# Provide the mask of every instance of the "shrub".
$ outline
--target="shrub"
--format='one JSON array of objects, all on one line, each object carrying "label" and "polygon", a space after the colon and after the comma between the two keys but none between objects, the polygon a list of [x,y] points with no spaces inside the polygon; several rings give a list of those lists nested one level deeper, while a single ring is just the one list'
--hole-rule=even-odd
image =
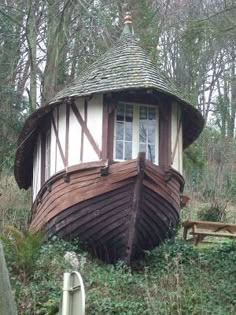
[{"label": "shrub", "polygon": [[9,263],[14,272],[21,277],[23,283],[28,279],[28,277],[34,272],[36,264],[37,259],[39,256],[40,250],[43,240],[43,235],[41,231],[35,232],[29,230],[25,231],[22,231],[13,226],[5,226],[5,232],[4,236],[1,236]]},{"label": "shrub", "polygon": [[207,221],[211,221],[216,222],[220,221],[221,222],[225,221],[226,215],[226,205],[223,205],[219,203],[214,203],[216,204],[211,204],[210,207],[205,207],[201,209],[198,213],[198,216],[200,220]]}]

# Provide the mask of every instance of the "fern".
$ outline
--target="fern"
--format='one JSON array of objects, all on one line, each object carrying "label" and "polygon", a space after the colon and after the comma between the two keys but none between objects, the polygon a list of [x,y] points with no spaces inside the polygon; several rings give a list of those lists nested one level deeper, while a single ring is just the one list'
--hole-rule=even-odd
[{"label": "fern", "polygon": [[43,235],[42,231],[37,231],[37,232],[29,230],[25,231],[22,231],[17,228],[13,226],[6,226],[4,236],[1,236],[5,249],[7,257],[14,271],[21,277],[24,282],[32,275],[35,269],[37,260],[39,255],[41,246],[43,241]]}]

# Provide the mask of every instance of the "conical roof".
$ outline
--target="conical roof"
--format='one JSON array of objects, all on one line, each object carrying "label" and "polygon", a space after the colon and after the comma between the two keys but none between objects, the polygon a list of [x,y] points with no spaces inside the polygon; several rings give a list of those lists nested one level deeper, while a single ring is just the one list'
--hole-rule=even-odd
[{"label": "conical roof", "polygon": [[158,69],[148,56],[145,50],[140,47],[138,39],[132,34],[123,33],[121,37],[112,48],[107,51],[102,57],[88,68],[69,86],[58,93],[50,103],[51,104],[60,102],[65,98],[76,96],[79,97],[99,93],[122,91],[130,89],[138,89],[142,88],[155,89],[166,94],[172,95],[181,99],[174,87],[170,82]]},{"label": "conical roof", "polygon": [[126,25],[124,31],[119,39],[112,48],[111,48],[94,63],[90,66],[82,73],[67,87],[57,94],[47,105],[40,108],[30,115],[26,121],[18,140],[18,148],[16,153],[15,168],[15,177],[20,188],[28,188],[31,184],[32,178],[32,174],[29,170],[33,163],[33,151],[40,123],[49,112],[57,105],[71,98],[78,97],[129,90],[137,90],[144,89],[153,90],[162,94],[168,95],[179,102],[183,109],[183,144],[185,148],[189,145],[198,137],[204,126],[204,120],[200,112],[196,109],[178,93],[176,89],[169,79],[164,76],[158,68],[152,61],[144,49],[140,47],[139,41],[133,34],[131,25]]}]

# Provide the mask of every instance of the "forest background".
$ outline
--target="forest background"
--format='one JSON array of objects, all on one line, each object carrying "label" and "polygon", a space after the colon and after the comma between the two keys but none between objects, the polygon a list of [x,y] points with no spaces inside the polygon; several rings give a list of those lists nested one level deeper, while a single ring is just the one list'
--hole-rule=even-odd
[{"label": "forest background", "polygon": [[141,44],[165,75],[174,81],[180,93],[200,110],[206,121],[206,127],[197,142],[185,151],[184,162],[186,183],[185,192],[191,199],[188,209],[182,213],[184,218],[196,218],[236,222],[236,56],[236,0],[69,0],[0,0],[0,212],[0,229],[9,224],[13,224],[20,228],[27,226],[27,219],[31,201],[30,192],[18,191],[13,177],[15,152],[18,145],[17,138],[24,122],[28,115],[37,108],[44,105],[63,87],[71,82],[85,68],[106,51],[119,37],[123,27],[124,5],[128,4],[131,9],[135,34],[139,37]]}]

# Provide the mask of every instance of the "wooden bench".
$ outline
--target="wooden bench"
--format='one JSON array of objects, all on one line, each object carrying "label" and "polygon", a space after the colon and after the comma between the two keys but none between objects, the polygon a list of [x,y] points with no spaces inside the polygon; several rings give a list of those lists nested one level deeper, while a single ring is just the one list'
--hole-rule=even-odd
[{"label": "wooden bench", "polygon": [[191,234],[193,237],[194,244],[196,245],[206,237],[208,236],[219,237],[223,237],[236,238],[236,224],[222,223],[218,222],[204,221],[187,221],[183,223],[184,230],[183,233],[183,237],[186,241],[188,236],[188,231],[191,230],[189,234]]}]

